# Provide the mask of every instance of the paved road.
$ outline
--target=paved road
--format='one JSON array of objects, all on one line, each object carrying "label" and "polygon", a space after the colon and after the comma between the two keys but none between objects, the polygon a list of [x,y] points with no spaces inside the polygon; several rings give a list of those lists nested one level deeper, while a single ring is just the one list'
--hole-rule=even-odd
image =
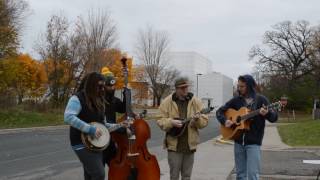
[{"label": "paved road", "polygon": [[[0,133],[0,179],[26,179],[25,176],[29,179],[46,179],[48,177],[63,173],[63,172],[81,166],[69,145],[68,132],[68,128],[55,128],[53,129],[48,129],[44,130],[42,129],[11,132],[9,133]],[[151,153],[155,154],[159,160],[163,159],[166,154],[162,149],[162,145],[164,133],[159,129],[154,121],[149,121],[150,129],[151,127],[152,136],[148,143]],[[207,141],[218,135],[218,126],[217,121],[211,118],[207,127],[201,131],[201,142]]]}]

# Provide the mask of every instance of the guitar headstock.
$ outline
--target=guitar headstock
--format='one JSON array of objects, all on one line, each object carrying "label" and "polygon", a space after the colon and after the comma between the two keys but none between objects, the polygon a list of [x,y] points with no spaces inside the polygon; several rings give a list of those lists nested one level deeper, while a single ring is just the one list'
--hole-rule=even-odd
[{"label": "guitar headstock", "polygon": [[200,111],[201,114],[207,114],[211,112],[214,108],[215,107],[207,107],[209,108],[205,108]]},{"label": "guitar headstock", "polygon": [[284,104],[280,101],[276,101],[278,102],[274,102],[270,104],[266,107],[268,107],[269,110],[269,108],[274,110],[281,111],[282,108],[285,107],[286,104]]}]

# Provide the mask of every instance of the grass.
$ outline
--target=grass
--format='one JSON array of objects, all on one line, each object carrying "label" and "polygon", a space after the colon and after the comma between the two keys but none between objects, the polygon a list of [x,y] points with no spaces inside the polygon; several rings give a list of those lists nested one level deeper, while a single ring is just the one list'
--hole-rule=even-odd
[{"label": "grass", "polygon": [[32,127],[41,126],[45,126],[60,125],[64,124],[63,119],[63,113],[51,113],[53,112],[44,113],[25,111],[18,108],[14,108],[16,109],[5,110],[1,110],[0,113],[0,129],[13,128]]},{"label": "grass", "polygon": [[[23,108],[21,107],[18,107],[7,110],[0,110],[0,129],[15,128],[36,127],[43,126],[47,126],[62,125],[64,124],[63,117],[63,111],[59,111],[43,112],[43,113],[31,111],[23,110]],[[157,117],[154,117],[148,114],[145,120],[150,120],[157,119]],[[121,114],[117,113],[117,119],[121,117],[124,114]]]},{"label": "grass", "polygon": [[309,115],[309,118],[296,119],[296,122],[294,123],[279,125],[278,128],[279,133],[283,142],[291,146],[320,146],[320,120],[313,120]]},{"label": "grass", "polygon": [[279,117],[278,122],[281,123],[296,123],[310,121],[310,120],[312,117],[311,118],[311,114],[308,114],[300,112],[295,113],[295,118],[293,118],[293,113],[291,112],[286,111],[284,112],[279,113]]}]

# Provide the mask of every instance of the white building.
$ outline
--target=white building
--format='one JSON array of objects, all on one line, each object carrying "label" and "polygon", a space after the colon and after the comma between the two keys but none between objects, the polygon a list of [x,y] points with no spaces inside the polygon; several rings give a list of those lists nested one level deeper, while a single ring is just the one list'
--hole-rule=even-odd
[{"label": "white building", "polygon": [[[230,78],[222,74],[217,72],[213,72],[212,67],[212,63],[210,60],[195,52],[169,52],[167,58],[169,65],[170,65],[180,71],[181,75],[189,78],[192,82],[192,86],[190,90],[202,100],[205,106],[209,105],[212,106],[220,106],[226,102],[226,101],[232,97],[233,91],[233,80]],[[198,83],[198,89],[197,86],[197,81]]]},{"label": "white building", "polygon": [[232,97],[233,93],[233,80],[230,78],[220,73],[216,72],[210,72],[212,73],[204,74],[198,77],[198,95],[202,100],[205,105],[209,103],[213,106],[218,107],[222,105],[226,102]]},{"label": "white building", "polygon": [[198,73],[206,74],[211,72],[212,70],[212,63],[210,60],[195,52],[169,52],[167,55],[167,60],[170,65],[180,71],[182,75],[187,76],[195,80],[196,76],[197,72]]}]

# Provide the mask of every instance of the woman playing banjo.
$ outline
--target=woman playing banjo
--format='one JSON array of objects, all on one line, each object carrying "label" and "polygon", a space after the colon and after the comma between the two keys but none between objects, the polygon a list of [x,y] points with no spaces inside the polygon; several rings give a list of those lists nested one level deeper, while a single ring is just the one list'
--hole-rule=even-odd
[{"label": "woman playing banjo", "polygon": [[105,117],[105,102],[104,98],[105,92],[105,80],[103,76],[98,73],[94,72],[87,75],[82,81],[79,89],[77,93],[70,98],[66,107],[64,115],[64,122],[70,125],[70,140],[73,151],[74,151],[82,164],[84,171],[84,180],[105,180],[105,173],[103,161],[102,151],[92,151],[83,143],[83,139],[81,137],[82,134],[88,134],[94,138],[99,139],[103,135],[103,131],[91,123],[97,122],[105,125],[109,130],[119,125],[107,123]]}]

